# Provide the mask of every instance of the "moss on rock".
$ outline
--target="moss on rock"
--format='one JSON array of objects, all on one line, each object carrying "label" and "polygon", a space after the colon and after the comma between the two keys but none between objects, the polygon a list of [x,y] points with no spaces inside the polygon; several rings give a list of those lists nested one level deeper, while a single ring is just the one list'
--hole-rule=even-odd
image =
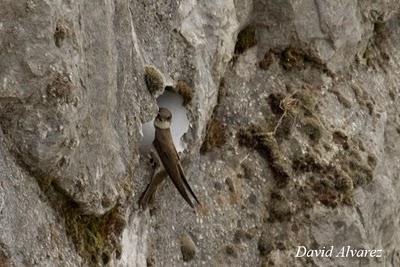
[{"label": "moss on rock", "polygon": [[304,67],[304,52],[300,49],[292,47],[288,47],[290,48],[285,49],[281,55],[281,63],[284,69],[286,70],[290,70],[296,68],[300,68]]},{"label": "moss on rock", "polygon": [[[303,207],[312,207],[318,201],[324,205],[332,208],[342,204],[351,204],[353,192],[356,187],[369,183],[373,178],[373,171],[377,163],[377,158],[372,154],[360,148],[364,146],[362,142],[357,142],[347,136],[343,131],[326,129],[324,125],[324,121],[320,119],[317,106],[318,102],[317,95],[310,87],[305,86],[300,90],[295,90],[286,95],[280,94],[271,94],[267,99],[271,112],[267,115],[266,120],[276,125],[261,124],[257,125],[253,124],[239,129],[237,137],[240,145],[255,149],[268,161],[278,186],[282,189],[287,183],[297,179],[290,179],[300,176],[307,180],[303,185],[296,184],[300,189],[289,198],[296,198],[304,200]],[[270,217],[274,220],[283,220],[283,218],[290,217],[290,209],[286,202],[277,200],[286,198],[283,194],[281,198],[271,198]],[[304,143],[301,136],[295,133],[303,133],[312,144],[303,149],[298,149],[298,144]],[[324,157],[326,150],[334,155]],[[340,150],[333,150],[333,146],[339,146]],[[280,195],[279,191],[276,195]]]},{"label": "moss on rock", "polygon": [[226,142],[226,137],[225,128],[221,122],[217,119],[216,118],[212,118],[208,123],[206,129],[206,135],[203,143],[201,147],[200,152],[204,154],[205,153],[210,151],[214,148],[218,147],[222,147]]},{"label": "moss on rock", "polygon": [[274,177],[278,185],[278,186],[282,187],[286,185],[290,176],[289,166],[285,158],[280,149],[279,145],[276,140],[272,133],[267,131],[259,126],[252,125],[247,128],[243,128],[239,130],[238,135],[239,144],[248,147],[257,149],[261,155],[267,159],[274,174]]},{"label": "moss on rock", "polygon": [[314,143],[318,143],[321,138],[323,133],[323,129],[320,123],[317,119],[313,117],[309,117],[304,119],[303,124],[301,128],[304,133],[309,137],[310,141]]},{"label": "moss on rock", "polygon": [[273,222],[278,221],[280,222],[284,221],[289,220],[293,212],[292,212],[289,201],[288,200],[285,196],[278,191],[273,191],[271,194],[271,203],[269,213],[269,221]]},{"label": "moss on rock", "polygon": [[238,34],[237,41],[235,47],[235,54],[241,54],[246,50],[251,47],[255,46],[257,44],[256,35],[256,30],[255,26],[251,25],[250,25],[245,28]]},{"label": "moss on rock", "polygon": [[193,96],[193,89],[186,82],[182,80],[178,80],[176,84],[176,90],[183,98],[183,105],[186,106],[186,105],[191,103]]},{"label": "moss on rock", "polygon": [[79,209],[76,203],[68,201],[64,203],[62,210],[65,220],[65,224],[67,233],[72,240],[77,251],[89,266],[102,266],[107,264],[114,252],[117,256],[121,254],[121,250],[118,246],[117,238],[121,234],[125,224],[125,220],[122,215],[118,206],[114,208],[102,216],[98,217],[91,215],[83,215]]},{"label": "moss on rock", "polygon": [[145,66],[144,71],[145,72],[144,74],[145,80],[147,87],[151,94],[153,94],[157,91],[162,90],[164,87],[164,80],[163,76],[159,70],[152,66]]}]

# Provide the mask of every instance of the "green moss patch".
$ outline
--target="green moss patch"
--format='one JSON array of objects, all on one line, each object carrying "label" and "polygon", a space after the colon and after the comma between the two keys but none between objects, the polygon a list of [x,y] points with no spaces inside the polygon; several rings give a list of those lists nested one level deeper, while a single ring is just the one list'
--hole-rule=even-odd
[{"label": "green moss patch", "polygon": [[[86,266],[104,266],[110,261],[112,257],[120,258],[121,254],[120,241],[123,229],[125,228],[126,223],[124,215],[126,210],[121,206],[117,205],[103,215],[99,216],[84,214],[80,206],[69,198],[63,189],[59,187],[52,177],[36,173],[35,176],[41,189],[46,196],[53,209],[58,213],[59,218],[63,218],[66,233],[73,243],[77,253],[81,256]],[[101,203],[106,206],[111,204],[105,203]]]},{"label": "green moss patch", "polygon": [[117,206],[102,216],[98,217],[90,215],[83,215],[76,204],[72,202],[65,202],[62,209],[64,216],[66,229],[67,233],[72,240],[78,253],[86,260],[89,266],[103,266],[107,264],[111,258],[111,256],[114,252],[118,257],[121,253],[120,249],[118,246],[118,238],[122,232],[125,225],[125,220],[122,215],[121,210]]}]

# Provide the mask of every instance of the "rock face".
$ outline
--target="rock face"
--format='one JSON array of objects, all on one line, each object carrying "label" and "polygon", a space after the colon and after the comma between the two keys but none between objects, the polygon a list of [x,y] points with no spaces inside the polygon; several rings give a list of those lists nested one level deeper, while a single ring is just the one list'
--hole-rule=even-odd
[{"label": "rock face", "polygon": [[[259,1],[105,1],[9,1],[0,2],[0,266],[145,266],[183,266],[180,237],[185,233],[196,246],[196,256],[189,262],[195,266],[307,266],[311,264],[319,266],[400,266],[399,176],[400,172],[400,102],[399,98],[400,18],[398,1],[320,1]],[[139,153],[141,125],[153,118],[157,110],[155,98],[163,91],[163,82],[166,87],[182,93],[189,113],[190,129],[184,138],[188,148],[182,156],[189,182],[203,204],[195,216],[168,181],[159,189],[150,211],[140,211],[136,204],[153,172],[147,156]],[[384,249],[382,258],[294,258],[298,245],[313,248],[350,246],[355,249]],[[156,69],[160,78],[155,89],[148,86],[151,79],[145,69]]]},{"label": "rock face", "polygon": [[[133,27],[128,3],[98,2],[96,7],[71,1],[55,3],[44,1],[32,1],[17,3],[8,0],[2,4],[2,61],[1,122],[5,136],[12,152],[22,165],[36,176],[46,176],[76,201],[87,214],[101,214],[113,207],[121,194],[121,185],[126,182],[127,173],[131,172],[130,166],[135,157],[134,147],[139,138],[137,129],[155,110],[154,103],[145,89],[142,77],[143,69],[133,67],[142,63],[134,48],[137,41],[132,35]],[[100,17],[104,18],[99,21],[93,18]]]}]

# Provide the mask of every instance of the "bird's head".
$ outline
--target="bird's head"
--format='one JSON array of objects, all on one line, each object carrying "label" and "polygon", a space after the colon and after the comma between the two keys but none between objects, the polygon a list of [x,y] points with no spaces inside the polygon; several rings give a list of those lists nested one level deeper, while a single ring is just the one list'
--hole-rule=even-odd
[{"label": "bird's head", "polygon": [[160,109],[159,107],[159,111],[156,118],[154,122],[154,126],[157,128],[163,129],[167,129],[170,128],[171,124],[172,116],[171,112],[166,108],[161,107]]}]

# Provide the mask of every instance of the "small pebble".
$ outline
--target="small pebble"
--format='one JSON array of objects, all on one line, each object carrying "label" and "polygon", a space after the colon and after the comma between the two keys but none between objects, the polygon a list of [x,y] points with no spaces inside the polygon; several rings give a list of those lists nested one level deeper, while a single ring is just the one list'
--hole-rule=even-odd
[{"label": "small pebble", "polygon": [[193,259],[196,253],[196,246],[191,237],[187,234],[183,234],[180,239],[181,245],[181,250],[184,262],[185,261],[189,261]]}]

